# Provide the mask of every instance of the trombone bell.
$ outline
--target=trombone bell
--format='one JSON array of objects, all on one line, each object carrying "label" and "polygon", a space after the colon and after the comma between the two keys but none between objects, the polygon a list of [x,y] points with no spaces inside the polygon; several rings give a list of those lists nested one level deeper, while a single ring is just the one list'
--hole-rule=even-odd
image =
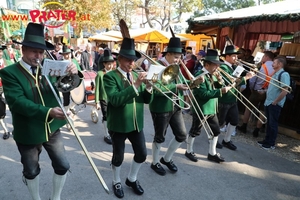
[{"label": "trombone bell", "polygon": [[175,80],[177,77],[179,73],[179,66],[175,64],[171,65],[170,65],[164,69],[161,75],[161,80],[163,84],[168,84]]}]

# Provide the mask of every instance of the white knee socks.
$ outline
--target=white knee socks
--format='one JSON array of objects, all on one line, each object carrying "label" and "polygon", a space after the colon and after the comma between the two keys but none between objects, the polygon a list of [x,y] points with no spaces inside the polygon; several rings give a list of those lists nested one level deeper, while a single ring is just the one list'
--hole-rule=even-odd
[{"label": "white knee socks", "polygon": [[67,174],[67,173],[63,175],[58,175],[54,173],[53,178],[53,188],[51,198],[51,200],[58,200],[62,199],[60,198],[62,190],[66,180]]},{"label": "white knee socks", "polygon": [[236,126],[234,126],[229,123],[227,127],[227,131],[225,135],[224,140],[225,142],[229,142],[231,140],[231,136],[234,131],[235,131]]},{"label": "white knee socks", "polygon": [[214,155],[216,154],[216,145],[218,140],[218,136],[214,136],[216,137],[213,137],[213,139],[209,140],[209,154],[213,156]]},{"label": "white knee socks", "polygon": [[153,159],[152,164],[154,165],[158,163],[159,161],[159,157],[160,149],[162,145],[162,143],[158,143],[154,142],[152,144],[152,155]]},{"label": "white knee socks", "polygon": [[186,148],[187,153],[189,153],[193,152],[193,147],[195,139],[195,137],[188,136],[187,141],[187,150]]},{"label": "white knee socks", "polygon": [[133,160],[132,161],[130,171],[128,176],[128,180],[131,182],[135,182],[137,179],[137,175],[140,168],[142,164],[143,163],[138,163]]},{"label": "white knee socks", "polygon": [[121,182],[120,175],[121,166],[117,167],[113,165],[112,164],[113,179],[113,184],[120,183]]},{"label": "white knee socks", "polygon": [[108,132],[107,125],[107,121],[103,121],[103,124],[105,132],[105,137],[106,137],[110,136]]},{"label": "white knee socks", "polygon": [[182,143],[177,142],[175,138],[175,136],[170,142],[168,148],[168,149],[164,157],[164,159],[166,162],[170,162],[170,159],[171,161],[173,155],[177,149],[178,149],[181,144]]},{"label": "white knee socks", "polygon": [[39,193],[39,175],[37,176],[33,179],[26,179],[25,177],[25,184],[26,184],[30,194],[31,194],[33,200],[41,200]]}]

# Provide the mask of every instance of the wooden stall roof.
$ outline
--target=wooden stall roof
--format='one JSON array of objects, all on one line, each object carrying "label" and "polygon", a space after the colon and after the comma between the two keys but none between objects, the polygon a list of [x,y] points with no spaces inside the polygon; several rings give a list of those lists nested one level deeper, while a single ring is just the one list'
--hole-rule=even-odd
[{"label": "wooden stall roof", "polygon": [[250,7],[231,11],[214,14],[207,16],[198,17],[193,19],[188,20],[189,26],[187,32],[189,33],[196,34],[217,35],[219,28],[228,27],[232,28],[241,25],[252,24],[250,23],[261,21],[280,21],[289,20],[293,22],[300,20],[300,7],[299,0],[287,0],[285,1],[279,2],[257,6]]}]

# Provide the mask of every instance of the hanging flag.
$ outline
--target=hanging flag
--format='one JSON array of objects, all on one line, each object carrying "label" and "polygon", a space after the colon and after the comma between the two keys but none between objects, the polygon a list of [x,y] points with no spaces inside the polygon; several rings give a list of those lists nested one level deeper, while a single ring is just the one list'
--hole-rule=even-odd
[{"label": "hanging flag", "polygon": [[3,20],[2,16],[4,16],[5,15],[4,10],[3,8],[0,8],[1,12],[0,13],[2,23],[1,26],[3,31],[4,37],[4,39],[6,42],[10,40],[10,38],[12,35],[12,33],[11,33],[9,25],[7,21]]},{"label": "hanging flag", "polygon": [[63,42],[65,45],[69,45],[70,43],[70,37],[71,39],[70,30],[70,22],[65,22],[64,25],[64,31]]}]

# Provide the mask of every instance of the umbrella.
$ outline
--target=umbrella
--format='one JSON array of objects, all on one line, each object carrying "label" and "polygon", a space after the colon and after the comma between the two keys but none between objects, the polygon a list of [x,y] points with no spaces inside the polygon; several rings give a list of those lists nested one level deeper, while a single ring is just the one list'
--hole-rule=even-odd
[{"label": "umbrella", "polygon": [[121,38],[114,37],[106,35],[105,35],[102,33],[95,35],[88,38],[90,41],[96,40],[99,41],[116,42],[120,41],[123,39]]},{"label": "umbrella", "polygon": [[[164,31],[153,29],[140,29],[136,30],[132,30],[131,35],[131,37],[135,39],[135,41],[143,42],[162,43],[168,43],[170,38],[172,37],[171,33]],[[175,34],[176,37],[180,38],[181,41],[186,41],[190,39]]]}]

